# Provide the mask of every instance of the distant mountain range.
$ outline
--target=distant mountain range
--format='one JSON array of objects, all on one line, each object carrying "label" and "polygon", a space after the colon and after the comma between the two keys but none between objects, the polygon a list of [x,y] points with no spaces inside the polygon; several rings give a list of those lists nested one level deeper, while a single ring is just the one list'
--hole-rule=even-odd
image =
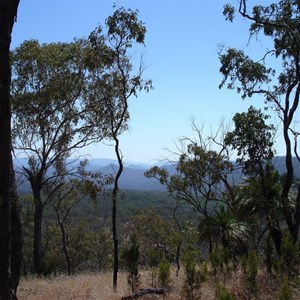
[{"label": "distant mountain range", "polygon": [[[124,170],[120,179],[120,189],[126,189],[139,190],[164,191],[165,187],[160,184],[157,180],[152,178],[150,179],[145,177],[144,173],[152,167],[153,165],[148,164],[134,163],[125,164]],[[118,168],[117,161],[112,159],[97,159],[99,158],[89,160],[88,170],[93,171],[98,171],[104,174],[115,174]],[[280,174],[284,174],[286,172],[285,163],[285,157],[278,156],[273,159],[274,167],[278,170]],[[23,166],[28,166],[26,159],[21,158],[14,160],[15,168],[17,169]],[[174,174],[176,171],[176,164],[167,164],[165,165],[160,165],[160,167],[166,168],[170,174]],[[295,175],[300,179],[300,167],[298,161],[294,157]],[[19,188],[21,192],[30,192],[30,188],[28,183],[22,183]],[[240,178],[240,175],[236,176]],[[79,163],[75,162],[74,164]]]}]

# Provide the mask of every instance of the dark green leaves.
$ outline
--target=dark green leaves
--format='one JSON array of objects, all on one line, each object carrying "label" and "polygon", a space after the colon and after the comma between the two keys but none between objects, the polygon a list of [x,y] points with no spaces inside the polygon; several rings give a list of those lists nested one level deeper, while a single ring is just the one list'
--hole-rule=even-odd
[{"label": "dark green leaves", "polygon": [[229,89],[235,89],[238,93],[242,92],[242,98],[250,97],[258,90],[262,89],[263,84],[269,83],[271,80],[270,75],[272,75],[273,71],[271,68],[267,69],[263,64],[254,61],[244,54],[244,52],[237,50],[233,48],[228,48],[225,53],[219,56],[221,64],[220,72],[224,76],[219,88],[222,88],[227,81],[228,83],[226,87]]},{"label": "dark green leaves", "polygon": [[273,138],[275,130],[274,126],[266,123],[268,116],[265,115],[260,111],[251,106],[246,113],[236,113],[233,119],[236,128],[231,132],[226,133],[225,143],[237,151],[238,156],[237,161],[242,164],[243,170],[246,174],[254,174],[261,169],[262,165],[268,160],[271,160],[274,154],[273,149]]}]

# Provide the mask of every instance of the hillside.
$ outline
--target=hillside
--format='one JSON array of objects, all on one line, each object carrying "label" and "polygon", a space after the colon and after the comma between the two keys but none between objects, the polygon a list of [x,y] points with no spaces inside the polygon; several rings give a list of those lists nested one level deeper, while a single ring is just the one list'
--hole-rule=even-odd
[{"label": "hillside", "polygon": [[[152,191],[165,191],[165,187],[160,184],[158,180],[150,178],[145,178],[144,173],[152,167],[151,165],[136,163],[129,163],[131,164],[126,164],[122,175],[120,179],[120,183],[119,185],[121,189],[133,190]],[[104,174],[115,174],[118,167],[116,161],[112,159],[91,159],[88,166],[88,170],[93,171],[98,171]],[[281,156],[278,156],[273,158],[273,164],[280,174],[284,174],[286,172],[285,161],[285,157]],[[28,182],[22,182],[19,186],[19,190],[24,193],[30,192],[30,188]],[[18,169],[22,166],[27,166],[27,162],[26,159],[17,159],[13,162],[15,163],[15,168]],[[296,177],[300,178],[300,166],[295,157],[294,159],[295,173]],[[171,174],[175,173],[176,169],[176,165],[163,165],[160,167],[166,168]],[[239,181],[241,177],[241,173],[236,173],[232,175],[232,180],[234,179],[235,183]]]}]

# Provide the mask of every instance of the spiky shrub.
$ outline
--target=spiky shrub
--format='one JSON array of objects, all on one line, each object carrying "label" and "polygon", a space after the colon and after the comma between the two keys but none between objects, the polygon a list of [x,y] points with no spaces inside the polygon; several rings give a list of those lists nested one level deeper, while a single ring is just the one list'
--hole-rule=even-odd
[{"label": "spiky shrub", "polygon": [[216,285],[215,300],[237,300],[236,296],[230,292],[227,288],[219,284]]},{"label": "spiky shrub", "polygon": [[135,292],[138,288],[140,284],[139,265],[139,260],[140,254],[138,241],[136,236],[132,235],[130,238],[130,243],[129,247],[124,249],[122,254],[122,258],[124,262],[126,270],[129,272],[128,277],[128,284],[132,292]]},{"label": "spiky shrub", "polygon": [[293,276],[297,275],[298,271],[299,263],[300,259],[299,250],[299,246],[293,242],[289,234],[288,234],[286,235],[285,235],[282,241],[281,248],[281,253],[279,261],[279,267],[281,272],[289,278],[293,277]]},{"label": "spiky shrub", "polygon": [[248,298],[251,299],[253,295],[257,292],[257,278],[259,263],[259,259],[256,251],[252,250],[248,255],[248,256],[243,259],[242,264],[243,269],[246,281],[247,292],[248,294]]},{"label": "spiky shrub", "polygon": [[285,277],[280,287],[280,289],[278,295],[278,300],[293,300],[292,291],[289,285],[289,281],[287,277]]},{"label": "spiky shrub", "polygon": [[183,259],[185,274],[184,286],[183,286],[186,299],[192,300],[196,300],[201,299],[201,287],[202,283],[206,280],[207,272],[207,270],[206,265],[203,265],[201,269],[197,269],[197,264],[195,260],[196,255],[195,251],[191,251],[187,253]]},{"label": "spiky shrub", "polygon": [[165,259],[164,259],[160,262],[159,266],[158,275],[158,281],[160,286],[165,292],[169,292],[171,288],[171,282],[170,275],[171,277],[170,263]]},{"label": "spiky shrub", "polygon": [[224,280],[224,283],[231,273],[233,268],[231,267],[230,262],[230,254],[228,248],[224,247],[220,248],[222,249],[213,249],[213,250],[210,255],[210,260],[213,272],[216,280],[219,274],[223,274],[223,282]]}]

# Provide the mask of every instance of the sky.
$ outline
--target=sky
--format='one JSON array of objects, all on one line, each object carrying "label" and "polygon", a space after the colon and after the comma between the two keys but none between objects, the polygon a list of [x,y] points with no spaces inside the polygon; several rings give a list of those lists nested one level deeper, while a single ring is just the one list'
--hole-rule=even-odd
[{"label": "sky", "polygon": [[[210,128],[216,129],[222,120],[230,121],[236,112],[246,111],[251,104],[261,108],[263,101],[259,99],[242,100],[236,92],[218,88],[222,78],[219,72],[220,65],[218,55],[221,45],[239,48],[254,56],[265,49],[265,45],[259,42],[249,43],[248,22],[239,17],[232,23],[226,21],[222,14],[223,6],[227,2],[237,4],[237,0],[145,0],[133,1],[83,0],[20,0],[17,22],[14,27],[12,38],[12,49],[29,39],[37,39],[40,43],[65,42],[71,41],[75,38],[87,37],[92,30],[100,24],[104,25],[105,19],[114,12],[113,6],[135,9],[139,10],[139,18],[145,23],[147,30],[145,44],[142,53],[145,66],[144,79],[152,79],[154,89],[148,93],[142,93],[136,98],[130,99],[129,106],[131,117],[128,131],[121,136],[121,147],[125,162],[139,162],[152,164],[170,156],[178,139],[184,136],[193,138],[195,134],[191,127],[192,118],[200,127],[203,123],[209,135]],[[115,158],[113,148],[108,145],[98,144],[84,149],[80,154],[87,154],[94,158]],[[249,4],[266,4],[271,1],[258,1],[250,0]]]}]

